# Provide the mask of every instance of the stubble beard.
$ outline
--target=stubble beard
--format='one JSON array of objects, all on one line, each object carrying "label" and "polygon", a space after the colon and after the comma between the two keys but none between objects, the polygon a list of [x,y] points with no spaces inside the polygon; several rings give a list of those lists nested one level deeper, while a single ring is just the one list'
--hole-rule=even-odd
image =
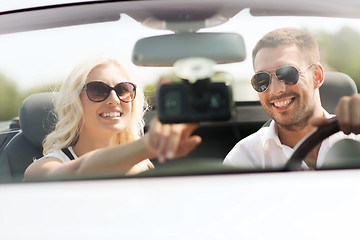
[{"label": "stubble beard", "polygon": [[[300,130],[304,128],[309,124],[309,120],[313,117],[314,113],[314,106],[309,107],[303,106],[296,110],[296,112],[286,113],[279,113],[283,115],[283,116],[279,118],[275,116],[274,112],[269,110],[269,108],[265,110],[270,117],[281,127],[287,130],[291,131],[295,131]],[[281,121],[283,117],[287,119],[285,121]],[[271,105],[270,108],[272,107]]]}]

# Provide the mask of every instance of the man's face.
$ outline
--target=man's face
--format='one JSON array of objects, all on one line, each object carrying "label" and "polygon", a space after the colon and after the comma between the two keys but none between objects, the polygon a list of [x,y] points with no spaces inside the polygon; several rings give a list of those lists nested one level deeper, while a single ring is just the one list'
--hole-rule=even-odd
[{"label": "man's face", "polygon": [[[315,98],[314,72],[313,67],[307,68],[311,63],[305,60],[305,59],[299,50],[295,45],[285,45],[274,48],[262,48],[257,54],[254,61],[254,68],[255,72],[265,71],[271,73],[271,81],[270,85],[266,91],[259,94],[260,101],[265,111],[280,125],[290,129],[295,126],[305,126],[313,115],[316,103]],[[286,65],[290,65],[294,66],[301,71],[297,84],[291,86],[281,83],[274,74],[277,69]]]}]

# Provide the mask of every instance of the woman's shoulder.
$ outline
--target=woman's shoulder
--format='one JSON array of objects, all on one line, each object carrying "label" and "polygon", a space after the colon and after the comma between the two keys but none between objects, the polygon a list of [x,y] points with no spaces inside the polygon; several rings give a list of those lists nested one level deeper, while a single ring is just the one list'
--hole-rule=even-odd
[{"label": "woman's shoulder", "polygon": [[51,158],[53,158],[58,159],[62,161],[62,162],[66,162],[71,161],[69,157],[61,150],[55,150],[47,154],[38,160],[42,159]]}]

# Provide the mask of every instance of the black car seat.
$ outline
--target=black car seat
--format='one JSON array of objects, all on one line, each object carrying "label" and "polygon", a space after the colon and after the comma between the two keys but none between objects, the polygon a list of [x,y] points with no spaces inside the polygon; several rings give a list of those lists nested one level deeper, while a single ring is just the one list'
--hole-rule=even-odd
[{"label": "black car seat", "polygon": [[329,113],[333,114],[335,113],[335,109],[340,98],[344,96],[350,96],[357,92],[357,88],[355,83],[353,79],[345,73],[337,72],[325,72],[325,79],[323,85],[319,88],[322,105]]},{"label": "black car seat", "polygon": [[18,117],[15,118],[10,121],[4,123],[7,125],[1,125],[4,126],[0,128],[0,153],[1,153],[7,144],[20,130],[20,126]]},{"label": "black car seat", "polygon": [[55,118],[53,112],[53,105],[54,93],[37,93],[26,98],[22,104],[19,114],[19,118],[21,130],[9,141],[1,153],[0,158],[0,180],[22,180],[23,178],[24,172],[28,165],[32,163],[33,159],[38,158],[42,156],[42,142],[44,138],[54,128]]}]

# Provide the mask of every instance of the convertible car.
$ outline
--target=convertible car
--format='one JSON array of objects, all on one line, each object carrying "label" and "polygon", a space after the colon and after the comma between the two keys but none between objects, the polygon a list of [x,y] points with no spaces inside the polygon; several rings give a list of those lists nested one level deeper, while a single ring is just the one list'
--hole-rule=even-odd
[{"label": "convertible car", "polygon": [[[298,171],[298,166],[312,147],[339,130],[335,122],[318,129],[297,148],[285,168],[264,171],[230,167],[222,164],[226,155],[238,141],[253,133],[266,124],[270,118],[264,111],[250,83],[253,74],[251,52],[256,43],[265,33],[280,27],[296,27],[305,29],[315,36],[320,46],[322,62],[325,68],[325,80],[320,92],[323,107],[332,114],[341,96],[356,94],[360,81],[360,3],[355,0],[312,1],[308,0],[198,0],[90,1],[15,1],[0,4],[0,156],[0,239],[256,239],[359,239],[356,220],[360,213],[360,192],[359,149],[349,143],[335,150],[325,168],[312,171]],[[42,140],[54,128],[53,101],[56,97],[58,88],[76,64],[83,59],[98,55],[112,56],[123,63],[145,91],[150,106],[145,115],[146,131],[151,119],[157,115],[163,122],[200,122],[200,127],[194,132],[202,137],[202,143],[186,157],[159,164],[156,159],[152,159],[156,168],[134,176],[105,176],[101,178],[78,178],[23,182],[24,172],[33,160],[42,157]],[[210,84],[217,92],[210,98],[214,106],[221,106],[210,111],[199,111],[192,101],[181,111],[177,108],[179,99],[187,98],[190,93],[183,90],[181,81],[178,85],[162,84],[167,81],[189,80],[195,75],[204,74],[211,73]],[[206,88],[198,88],[199,96]]]}]

